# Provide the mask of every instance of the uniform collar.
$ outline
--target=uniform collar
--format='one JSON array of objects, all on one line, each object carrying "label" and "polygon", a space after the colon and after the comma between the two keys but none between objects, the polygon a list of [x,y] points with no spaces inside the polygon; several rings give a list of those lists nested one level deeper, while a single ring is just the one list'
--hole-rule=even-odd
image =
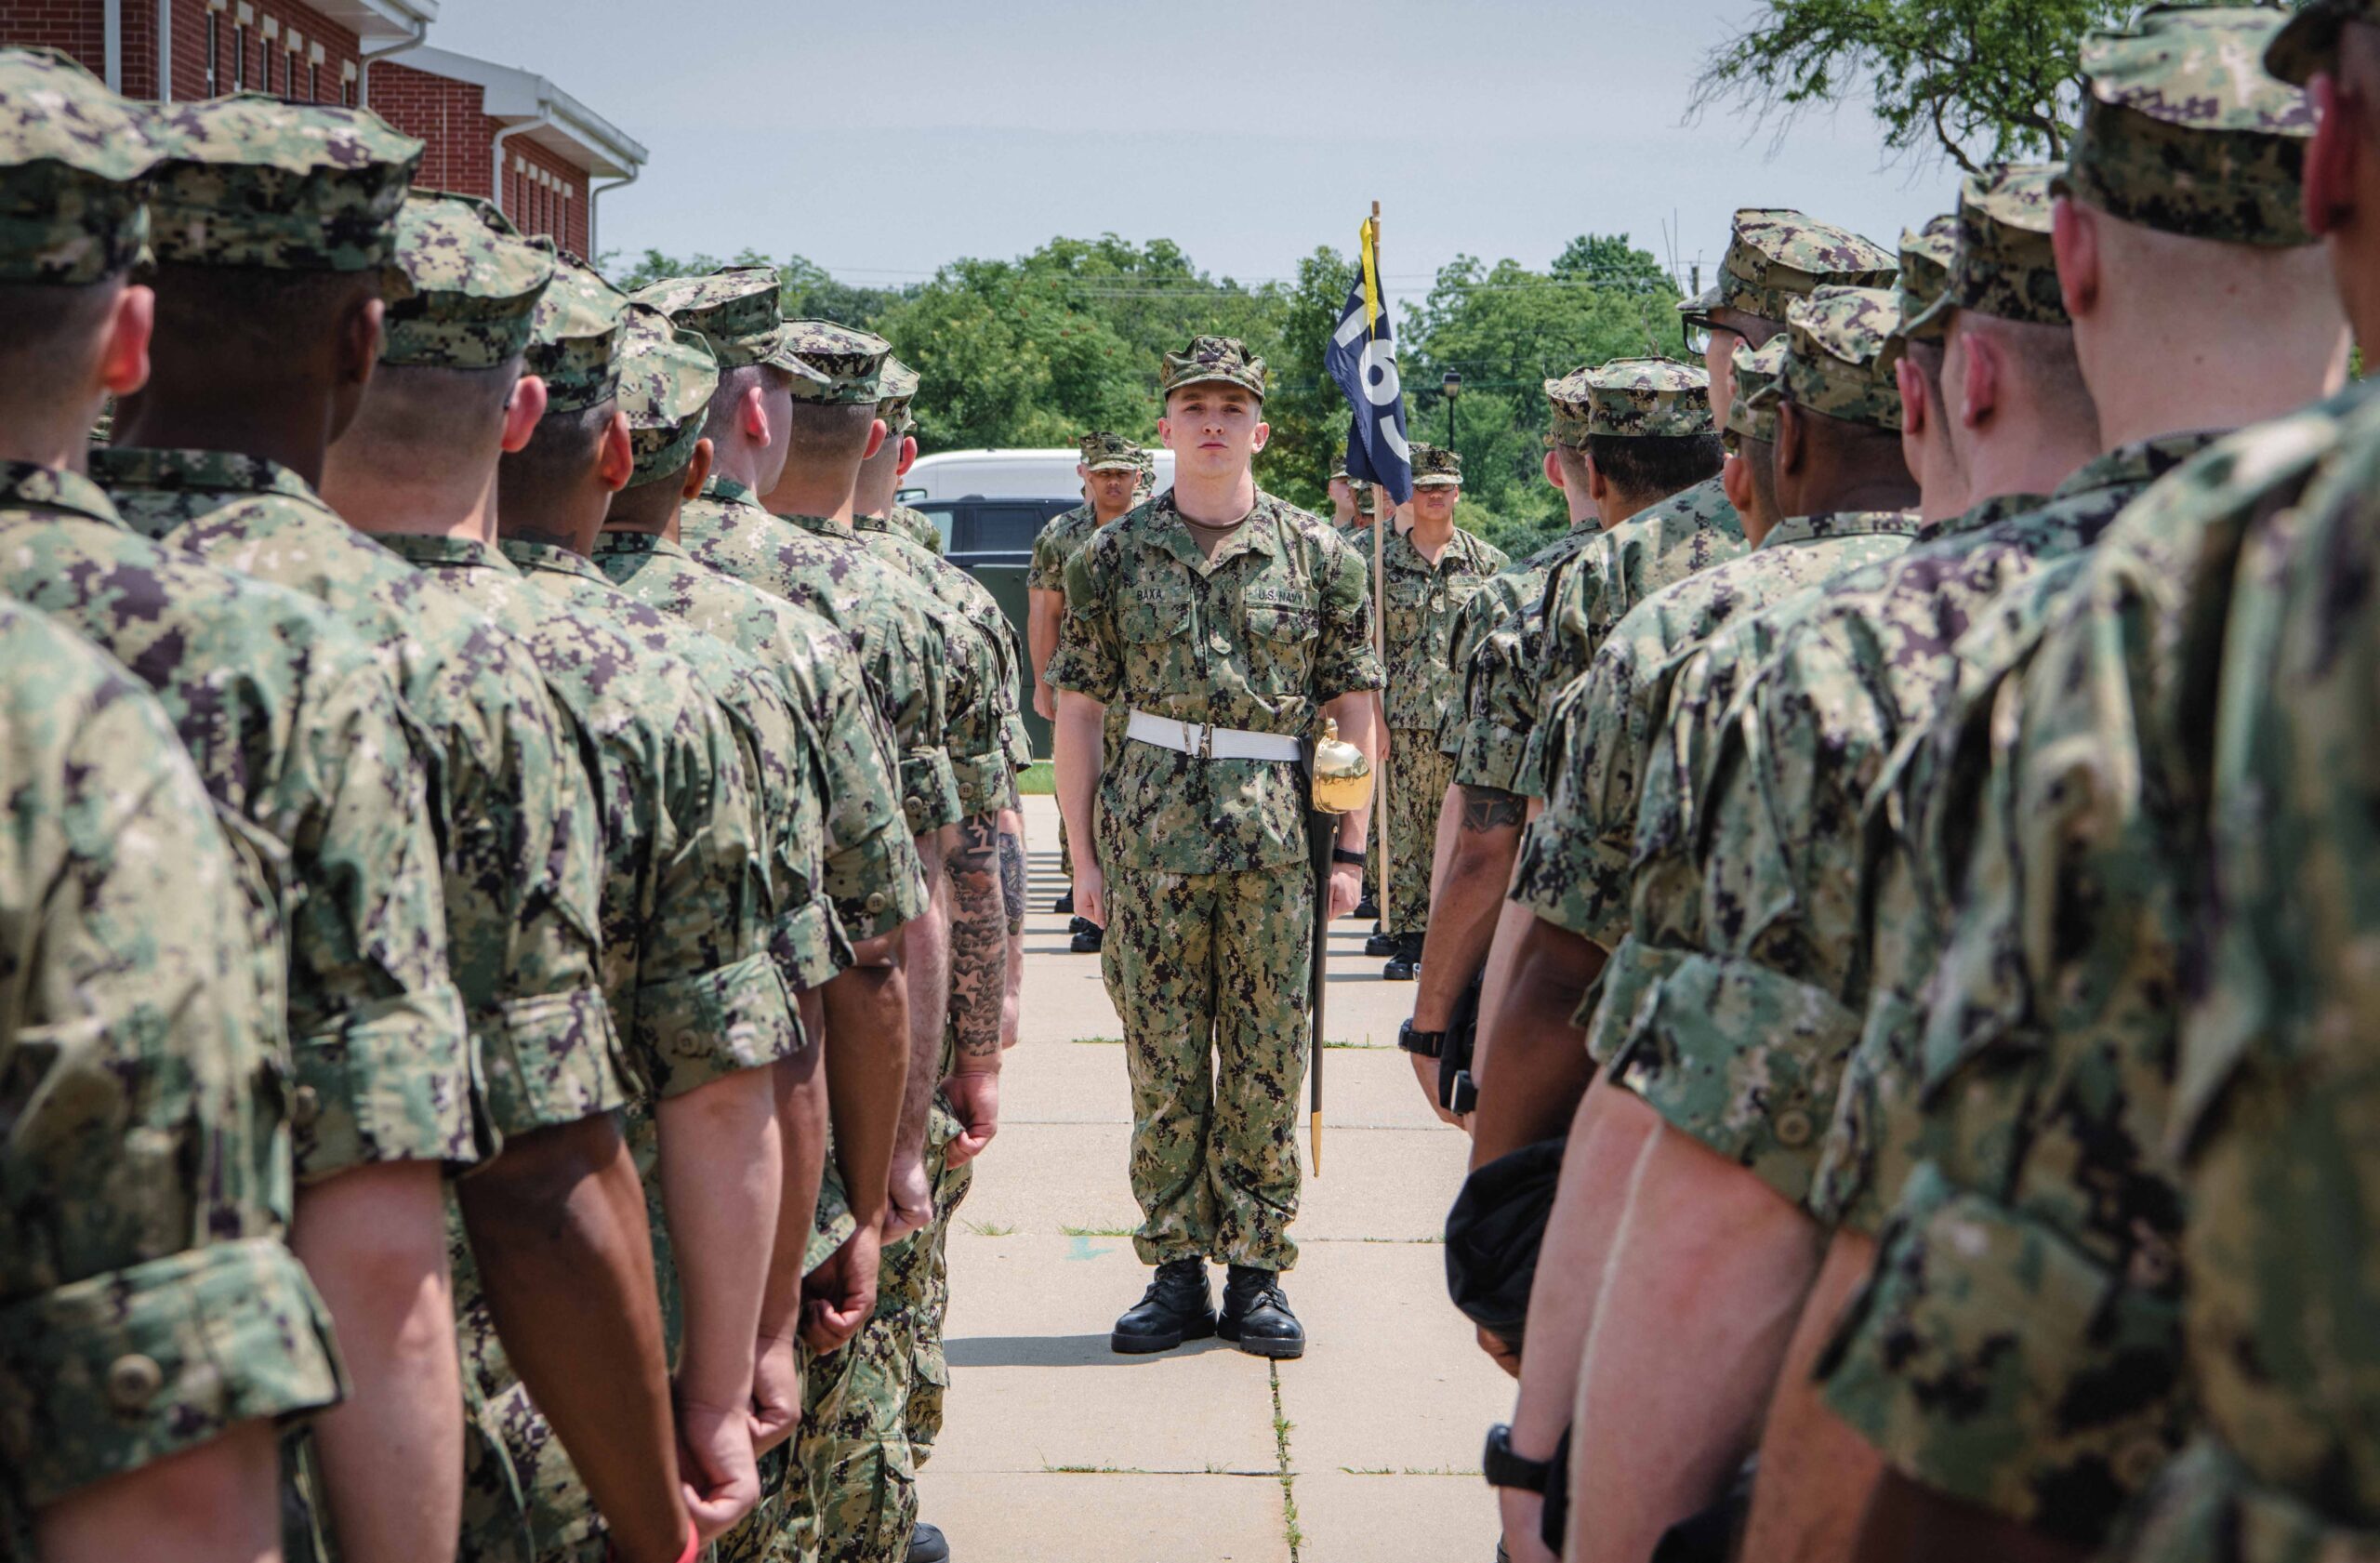
[{"label": "uniform collar", "polygon": [[310,483],[291,470],[272,461],[234,452],[111,446],[95,449],[91,454],[92,476],[106,488],[280,496],[321,506],[324,502]]},{"label": "uniform collar", "polygon": [[1979,503],[1958,516],[1922,526],[1916,534],[1916,541],[1921,544],[1946,537],[1966,535],[2012,518],[2030,513],[2042,508],[2049,501],[2046,496],[2021,493],[1998,496]]},{"label": "uniform collar", "polygon": [[120,526],[125,523],[100,485],[80,473],[23,462],[0,461],[0,505],[33,507],[75,514]]},{"label": "uniform collar", "polygon": [[815,535],[830,537],[847,539],[855,536],[854,530],[829,518],[811,515],[784,515],[777,518]]},{"label": "uniform collar", "polygon": [[661,557],[691,561],[693,556],[681,545],[659,534],[622,530],[604,532],[599,535],[594,556],[599,560],[608,555]]},{"label": "uniform collar", "polygon": [[416,565],[437,565],[492,569],[507,575],[518,575],[518,571],[496,548],[474,537],[410,534],[378,536],[376,539]]},{"label": "uniform collar", "polygon": [[1910,535],[1917,529],[1913,512],[1899,510],[1865,511],[1828,512],[1782,520],[1762,539],[1762,550],[1835,537],[1885,535]]},{"label": "uniform collar", "polygon": [[2087,463],[2061,483],[2053,497],[2060,500],[2122,487],[2145,487],[2228,436],[2230,430],[2196,430],[2157,436],[2127,444]]},{"label": "uniform collar", "polygon": [[736,480],[715,474],[707,480],[701,492],[703,497],[718,499],[729,503],[756,505],[758,501],[754,490]]},{"label": "uniform collar", "polygon": [[852,523],[853,530],[857,531],[892,534],[895,531],[889,516],[862,516],[854,515]]},{"label": "uniform collar", "polygon": [[544,571],[608,584],[608,580],[591,560],[558,545],[517,539],[500,539],[498,548],[505,557],[524,572]]},{"label": "uniform collar", "polygon": [[1188,523],[1181,517],[1172,489],[1150,502],[1154,539],[1179,560],[1202,574],[1210,574],[1242,553],[1260,552],[1277,559],[1280,554],[1277,507],[1260,488],[1248,517],[1219,546],[1210,560],[1201,552]]}]

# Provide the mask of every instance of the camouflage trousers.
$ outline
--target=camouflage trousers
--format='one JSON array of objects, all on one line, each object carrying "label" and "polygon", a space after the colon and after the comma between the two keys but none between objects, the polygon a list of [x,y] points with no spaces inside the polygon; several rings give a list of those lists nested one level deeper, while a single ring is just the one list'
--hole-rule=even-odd
[{"label": "camouflage trousers", "polygon": [[1145,1265],[1196,1257],[1286,1271],[1298,1253],[1287,1232],[1298,1208],[1302,1176],[1295,1138],[1307,1028],[1314,907],[1311,873],[1300,867],[1196,876],[1118,868],[1107,880],[1108,934],[1103,952],[1103,976],[1122,1021],[1134,1111],[1130,1182],[1144,1218],[1134,1246]]},{"label": "camouflage trousers", "polygon": [[1452,779],[1453,762],[1437,748],[1434,733],[1398,728],[1390,734],[1387,810],[1390,883],[1382,905],[1385,931],[1392,934],[1421,934],[1428,923],[1431,875],[1438,821],[1444,795]]},{"label": "camouflage trousers", "polygon": [[876,1311],[848,1344],[824,1358],[804,1352],[804,1413],[781,1489],[718,1544],[718,1563],[901,1563],[919,1513],[914,1480],[941,1428],[947,1375],[942,1333],[948,1302],[947,1235],[972,1181],[972,1167],[947,1168],[942,1154],[959,1126],[938,1108],[930,1164],[934,1179],[935,1217],[927,1228],[885,1251]]}]

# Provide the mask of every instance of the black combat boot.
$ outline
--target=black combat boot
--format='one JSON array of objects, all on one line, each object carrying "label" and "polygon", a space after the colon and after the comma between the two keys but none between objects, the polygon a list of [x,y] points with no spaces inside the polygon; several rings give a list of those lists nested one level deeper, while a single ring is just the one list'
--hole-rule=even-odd
[{"label": "black combat boot", "polygon": [[1305,1331],[1291,1312],[1275,1271],[1233,1264],[1228,1269],[1223,1313],[1216,1332],[1246,1354],[1275,1359],[1301,1358],[1305,1344]]},{"label": "black combat boot", "polygon": [[1075,921],[1069,947],[1074,954],[1096,954],[1102,951],[1104,944],[1104,930],[1097,924],[1078,917]]},{"label": "black combat boot", "polygon": [[1376,928],[1375,933],[1366,941],[1363,953],[1368,958],[1382,958],[1395,955],[1399,947],[1397,936],[1380,931]]},{"label": "black combat boot", "polygon": [[1381,916],[1381,910],[1376,896],[1367,888],[1358,903],[1350,915],[1359,920],[1366,919],[1373,920],[1375,934],[1379,931],[1378,921]]},{"label": "black combat boot", "polygon": [[947,1540],[938,1527],[919,1520],[914,1526],[906,1556],[907,1563],[946,1563],[951,1555]]},{"label": "black combat boot", "polygon": [[1140,1303],[1118,1319],[1111,1336],[1111,1349],[1117,1354],[1138,1355],[1168,1351],[1188,1341],[1210,1338],[1217,1332],[1216,1318],[1210,1301],[1205,1260],[1198,1257],[1168,1262],[1160,1265]]},{"label": "black combat boot", "polygon": [[1396,936],[1395,953],[1383,969],[1383,980],[1395,982],[1415,981],[1421,965],[1425,935],[1420,932]]},{"label": "black combat boot", "polygon": [[1074,895],[1070,886],[1056,898],[1052,907],[1052,912],[1057,915],[1072,915],[1075,909]]}]

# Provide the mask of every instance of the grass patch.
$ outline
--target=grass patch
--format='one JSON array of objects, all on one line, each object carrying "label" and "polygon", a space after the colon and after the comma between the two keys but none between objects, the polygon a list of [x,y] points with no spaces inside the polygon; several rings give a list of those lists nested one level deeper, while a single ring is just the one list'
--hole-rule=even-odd
[{"label": "grass patch", "polygon": [[962,1223],[972,1235],[990,1238],[998,1238],[1014,1235],[1018,1229],[1015,1225],[969,1221],[962,1219]]},{"label": "grass patch", "polygon": [[1295,1424],[1287,1419],[1281,1401],[1279,1368],[1276,1364],[1268,1364],[1273,1401],[1278,1479],[1282,1490],[1284,1507],[1285,1537],[1291,1563],[1298,1563],[1303,1539],[1294,1495],[1294,1474],[1289,1448],[1289,1438]]},{"label": "grass patch", "polygon": [[1071,1045],[1122,1046],[1125,1039],[1118,1037],[1094,1036],[1074,1039]]},{"label": "grass patch", "polygon": [[1027,795],[1054,796],[1053,762],[1043,761],[1032,763],[1018,774],[1017,780],[1020,793]]},{"label": "grass patch", "polygon": [[1073,1238],[1119,1238],[1134,1237],[1137,1226],[1097,1226],[1066,1225],[1061,1224],[1061,1234]]}]

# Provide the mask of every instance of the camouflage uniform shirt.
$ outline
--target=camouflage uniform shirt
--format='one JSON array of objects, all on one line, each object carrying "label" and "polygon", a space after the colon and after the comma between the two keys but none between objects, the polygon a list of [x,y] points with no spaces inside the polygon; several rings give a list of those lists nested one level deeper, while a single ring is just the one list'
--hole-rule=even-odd
[{"label": "camouflage uniform shirt", "polygon": [[873,549],[856,530],[823,517],[791,516],[778,519],[823,544],[825,549],[856,560],[849,577],[871,592],[906,603],[944,644],[951,677],[945,740],[962,817],[989,813],[1006,804],[1013,794],[1008,748],[1008,723],[1014,716],[1012,700],[1005,699],[999,685],[999,654],[968,610],[949,607],[935,589],[914,580],[906,570],[883,559],[882,550],[898,549],[898,540],[879,536]]},{"label": "camouflage uniform shirt", "polygon": [[1450,652],[1461,685],[1441,731],[1441,751],[1455,759],[1455,784],[1510,792],[1515,790],[1540,709],[1535,682],[1543,637],[1542,605],[1545,589],[1554,574],[1603,536],[1598,527],[1579,526],[1544,549],[1498,573],[1469,602],[1456,626]]},{"label": "camouflage uniform shirt", "polygon": [[318,602],[373,649],[436,746],[432,788],[444,801],[443,885],[449,970],[463,1000],[495,1136],[522,1133],[609,1111],[626,1099],[618,1039],[596,980],[601,833],[593,801],[526,648],[429,577],[339,519],[301,479],[272,463],[222,453],[110,449],[93,452],[92,470],[134,530],[194,550],[213,563],[284,586]]},{"label": "camouflage uniform shirt", "polygon": [[1623,616],[1606,637],[1588,673],[1556,703],[1543,748],[1554,758],[1546,809],[1526,832],[1512,896],[1536,915],[1609,950],[1626,931],[1638,792],[1656,714],[1649,705],[1666,667],[1738,616],[1783,602],[1825,579],[1899,553],[1907,545],[1911,524],[1897,512],[1851,512],[1782,520],[1753,551],[1713,564],[1657,592]]},{"label": "camouflage uniform shirt", "polygon": [[636,648],[640,664],[679,662],[692,669],[730,725],[757,814],[752,825],[768,883],[763,907],[767,949],[789,989],[815,988],[850,965],[853,956],[824,890],[824,822],[828,775],[812,731],[760,666],[725,643],[621,591],[591,560],[555,545],[505,540],[500,550],[532,584],[570,607],[616,630]]},{"label": "camouflage uniform shirt", "polygon": [[32,1513],[92,1484],[200,1446],[244,1420],[287,1417],[335,1404],[340,1394],[326,1310],[282,1238],[291,1208],[277,1018],[255,985],[257,960],[243,919],[206,915],[240,894],[214,809],[162,709],[120,668],[35,612],[0,603],[0,781],[9,801],[0,894],[0,1532],[11,1556],[28,1556]]},{"label": "camouflage uniform shirt", "polygon": [[1409,533],[1394,536],[1384,546],[1382,567],[1387,724],[1392,730],[1426,732],[1435,743],[1444,712],[1454,697],[1458,682],[1449,657],[1456,619],[1463,608],[1509,561],[1506,554],[1457,527],[1435,564],[1412,543]]},{"label": "camouflage uniform shirt", "polygon": [[[2200,1438],[2154,1490],[2131,1556],[2159,1563],[2243,1551],[2242,1537],[2277,1558],[2369,1556],[2380,1530],[2380,1446],[2373,1438],[2373,1237],[2364,1215],[2374,1179],[2370,970],[2373,799],[2380,778],[2373,720],[2380,644],[2373,499],[2380,417],[2368,403],[2325,430],[2291,418],[2242,438],[2267,444],[2294,425],[2298,444],[2277,477],[2254,482],[2248,458],[2229,484],[2207,485],[2190,502],[2205,527],[2246,530],[2228,616],[2196,616],[2176,661],[2202,669],[2218,637],[2222,662],[2212,756],[2210,870],[2199,916],[2205,977],[2188,996],[2169,1145],[2183,1153],[2188,1359],[2202,1403]],[[2322,457],[2309,482],[2299,477],[2312,453]]]},{"label": "camouflage uniform shirt", "polygon": [[[1013,625],[990,590],[965,570],[917,545],[906,533],[882,517],[854,517],[852,526],[861,545],[929,591],[945,607],[962,616],[976,633],[990,656],[994,673],[994,693],[1000,713],[1003,749],[1012,769],[1031,763],[1030,740],[1022,718],[1021,676],[1026,658]],[[1007,804],[1013,806],[1016,799],[1012,788]]]},{"label": "camouflage uniform shirt", "polygon": [[859,942],[880,936],[922,912],[925,900],[923,871],[903,814],[892,736],[850,639],[825,620],[753,585],[700,565],[678,544],[657,536],[607,531],[599,541],[593,560],[628,594],[747,653],[776,676],[792,708],[809,729],[826,773],[823,881],[849,941]]},{"label": "camouflage uniform shirt", "polygon": [[[1827,1397],[1897,1466],[1928,1484],[2069,1540],[2094,1544],[2188,1430],[2174,1263],[2181,1203],[2162,1163],[2188,934],[2185,906],[2200,861],[2214,659],[2183,660],[2177,648],[2220,644],[2201,621],[2220,621],[2249,511],[2293,497],[2337,422],[2334,409],[2316,409],[2222,444],[2109,521],[2123,499],[2212,443],[2206,434],[2151,441],[2083,470],[2123,464],[2096,519],[2107,536],[2090,554],[2027,585],[1966,645],[1962,687],[1897,797],[1916,828],[1904,907],[1921,935],[1878,977],[1912,997],[1872,1008],[1842,1094],[1820,1192],[1848,1224],[1881,1228],[1881,1268],[1824,1365]],[[1976,1285],[1983,1263],[2010,1266],[2025,1284]],[[1931,1390],[1944,1377],[1971,1381],[1975,1394],[1946,1403]]]},{"label": "camouflage uniform shirt", "polygon": [[[1248,518],[1207,560],[1167,492],[1104,528],[1067,567],[1067,617],[1050,675],[1052,686],[1164,717],[1240,730],[1307,737],[1319,736],[1321,706],[1343,694],[1381,687],[1382,669],[1371,643],[1369,603],[1359,557],[1330,527],[1261,491]],[[1102,778],[1099,804],[1101,860],[1111,868],[1194,875],[1285,868],[1305,861],[1307,802],[1299,768],[1267,762],[1202,759],[1128,740]]]},{"label": "camouflage uniform shirt", "polygon": [[158,693],[216,801],[265,834],[278,881],[258,910],[260,948],[286,950],[286,982],[271,960],[271,997],[285,1013],[294,1074],[291,1111],[298,1176],[317,1180],[366,1162],[419,1159],[468,1162],[476,1157],[469,1052],[460,1002],[448,976],[437,833],[424,790],[425,742],[378,664],[311,601],[229,573],[132,533],[99,489],[79,474],[0,463],[0,589],[60,617],[109,650]]},{"label": "camouflage uniform shirt", "polygon": [[1604,531],[1550,576],[1539,612],[1544,628],[1533,685],[1539,707],[1526,754],[1512,790],[1534,797],[1545,797],[1543,723],[1556,698],[1588,669],[1606,633],[1637,603],[1673,582],[1746,550],[1741,522],[1715,476]]},{"label": "camouflage uniform shirt", "polygon": [[701,497],[684,505],[680,521],[681,544],[696,563],[756,586],[822,617],[853,638],[873,687],[887,703],[884,715],[897,743],[904,811],[914,837],[963,818],[949,746],[951,673],[945,642],[904,596],[881,589],[883,566],[853,548],[835,546],[770,514],[756,503],[750,490],[730,480],[713,477]]}]

